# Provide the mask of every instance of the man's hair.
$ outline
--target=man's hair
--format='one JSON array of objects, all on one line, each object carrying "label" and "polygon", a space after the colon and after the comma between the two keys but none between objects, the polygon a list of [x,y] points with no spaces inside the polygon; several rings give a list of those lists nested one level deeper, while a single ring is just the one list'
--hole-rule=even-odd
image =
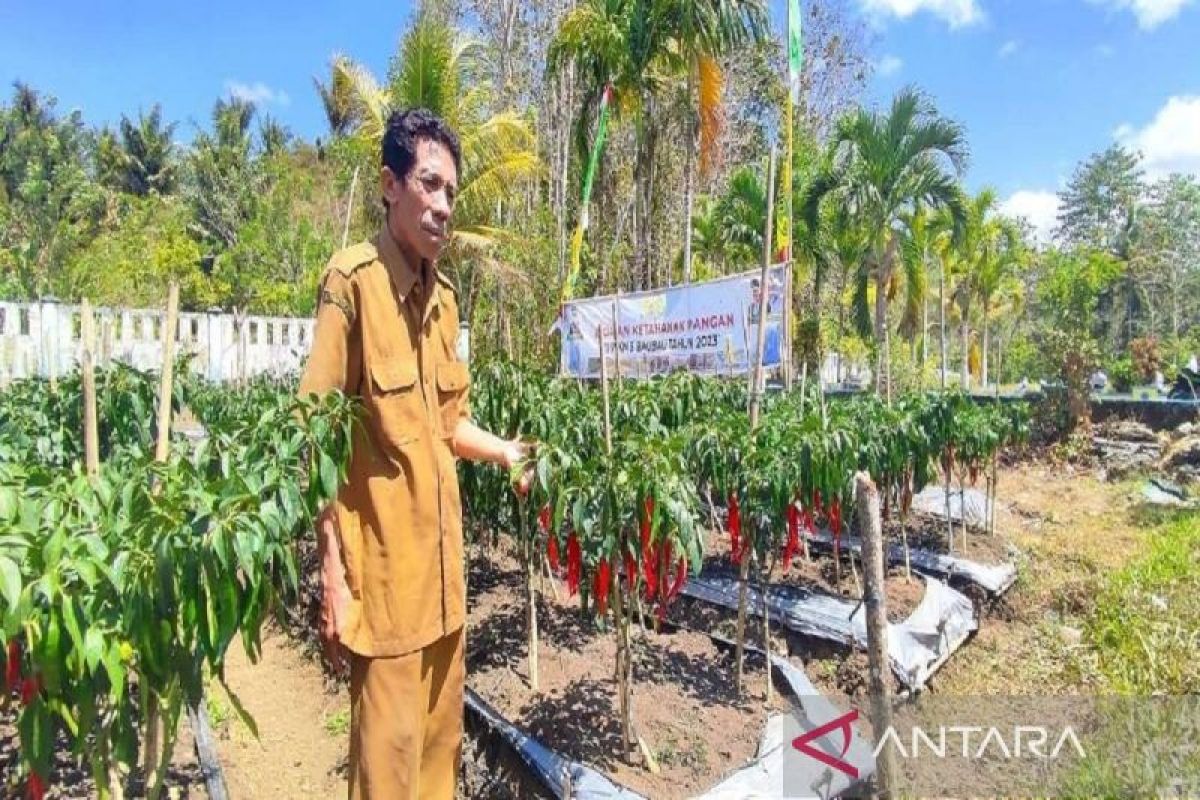
[{"label": "man's hair", "polygon": [[439,143],[449,150],[454,160],[456,171],[461,172],[461,152],[458,137],[443,120],[424,108],[395,110],[389,117],[382,141],[381,154],[382,165],[388,167],[399,180],[407,179],[415,163],[418,141],[431,140]]}]

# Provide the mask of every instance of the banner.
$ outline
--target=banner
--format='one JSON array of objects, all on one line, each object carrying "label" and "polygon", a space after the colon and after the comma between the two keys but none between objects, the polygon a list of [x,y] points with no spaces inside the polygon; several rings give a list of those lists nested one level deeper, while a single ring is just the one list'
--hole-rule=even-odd
[{"label": "banner", "polygon": [[[701,374],[745,375],[753,368],[758,332],[761,269],[699,284],[660,290],[564,302],[559,318],[551,330],[561,334],[560,374],[582,378],[599,378],[601,330],[609,375],[616,376],[617,364],[624,377],[648,377],[682,369]],[[783,327],[787,265],[778,265],[768,270],[768,298],[763,365],[767,368],[781,366],[785,358]]]}]

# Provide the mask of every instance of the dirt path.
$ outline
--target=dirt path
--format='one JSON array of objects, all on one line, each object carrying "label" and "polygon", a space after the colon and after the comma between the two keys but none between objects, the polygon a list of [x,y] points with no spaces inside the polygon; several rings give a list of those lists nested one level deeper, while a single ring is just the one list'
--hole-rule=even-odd
[{"label": "dirt path", "polygon": [[348,751],[349,698],[345,687],[332,694],[326,690],[320,668],[279,632],[266,635],[259,664],[251,665],[238,641],[230,648],[226,673],[229,684],[256,721],[260,737],[257,741],[231,710],[219,686],[213,687],[210,708],[222,763],[231,797],[240,800],[288,800],[306,798],[345,798],[344,762]]}]

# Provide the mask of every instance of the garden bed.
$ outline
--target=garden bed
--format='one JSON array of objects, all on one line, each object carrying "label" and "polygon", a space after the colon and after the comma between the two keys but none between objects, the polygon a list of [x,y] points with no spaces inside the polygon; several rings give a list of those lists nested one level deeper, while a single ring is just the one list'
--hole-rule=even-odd
[{"label": "garden bed", "polygon": [[[616,638],[612,630],[600,631],[592,620],[581,618],[578,598],[556,600],[548,582],[539,610],[540,692],[534,693],[528,684],[523,574],[516,559],[503,549],[472,548],[467,666],[470,686],[506,718],[549,747],[607,774],[612,780],[651,798],[689,797],[701,792],[753,758],[769,711],[764,701],[766,673],[760,666],[746,671],[746,697],[736,698],[733,659],[704,632],[664,629],[659,633],[635,626],[632,630],[634,658],[633,712],[636,728],[655,752],[662,774],[654,776],[641,765],[628,765],[620,756],[620,717],[614,673]],[[776,695],[772,710],[786,710],[786,703]]]}]

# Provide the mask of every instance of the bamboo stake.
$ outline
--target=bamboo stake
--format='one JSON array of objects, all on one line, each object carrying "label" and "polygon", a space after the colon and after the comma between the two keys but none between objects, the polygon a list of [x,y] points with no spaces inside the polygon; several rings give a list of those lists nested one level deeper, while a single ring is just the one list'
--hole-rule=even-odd
[{"label": "bamboo stake", "polygon": [[528,671],[531,690],[539,693],[538,622],[536,600],[537,596],[534,571],[534,549],[531,537],[528,534],[525,509],[526,501],[522,498],[518,498],[518,525],[524,552],[526,587],[528,654]]},{"label": "bamboo stake", "polygon": [[[765,345],[766,321],[769,296],[768,278],[772,244],[772,234],[774,222],[774,180],[777,152],[773,144],[770,154],[768,170],[768,198],[766,226],[763,239],[764,243],[760,276],[759,320],[755,361],[753,366],[749,408],[750,426],[752,431],[757,427],[761,403],[762,385],[762,364]],[[738,695],[742,696],[743,688],[745,625],[747,607],[749,559],[744,556],[741,560],[736,648],[736,686]],[[758,535],[753,522],[747,530],[747,535]],[[768,661],[768,683],[770,679],[770,665]]]},{"label": "bamboo stake", "polygon": [[344,222],[341,244],[342,249],[347,247],[350,224],[352,214],[353,202],[359,174],[359,168],[356,165],[352,178],[347,200],[347,207]]},{"label": "bamboo stake", "polygon": [[[867,472],[860,472],[855,475],[856,514],[860,528],[866,588],[863,598],[865,609],[868,644],[869,682],[872,727],[876,731],[891,730],[892,718],[888,657],[886,597],[880,501],[878,491]],[[884,747],[877,757],[877,778],[882,797],[889,796],[897,772],[892,749]]]},{"label": "bamboo stake", "polygon": [[85,467],[88,478],[94,481],[98,477],[99,461],[98,428],[94,361],[96,341],[93,313],[89,300],[84,298],[81,304],[81,338],[82,342],[81,363],[84,412],[84,421]]},{"label": "bamboo stake", "polygon": [[159,462],[165,462],[169,454],[169,448],[173,385],[173,366],[176,330],[178,321],[179,288],[177,283],[172,282],[169,289],[162,344],[162,369],[160,379],[160,389],[157,419],[157,434],[155,460]]},{"label": "bamboo stake", "polygon": [[[159,401],[157,412],[157,433],[155,453],[155,460],[160,463],[168,461],[172,410],[174,348],[178,322],[179,286],[173,281],[169,288],[167,305],[162,332],[162,365],[160,378]],[[161,709],[157,698],[147,693],[146,726],[143,767],[147,780],[157,772],[161,721]]]}]

